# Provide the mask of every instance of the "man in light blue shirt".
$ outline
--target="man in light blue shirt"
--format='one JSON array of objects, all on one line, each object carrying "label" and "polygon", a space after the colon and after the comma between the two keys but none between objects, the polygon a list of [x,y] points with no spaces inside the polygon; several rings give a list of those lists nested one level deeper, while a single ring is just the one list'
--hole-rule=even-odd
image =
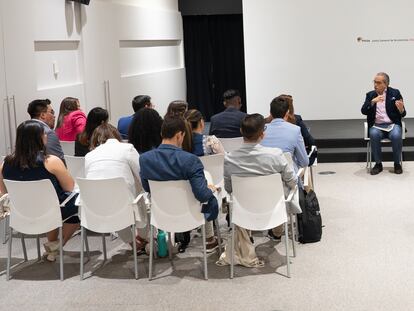
[{"label": "man in light blue shirt", "polygon": [[286,121],[287,119],[289,109],[289,105],[286,99],[282,96],[278,96],[271,101],[270,108],[270,112],[273,118],[273,120],[268,124],[265,132],[265,136],[260,145],[267,147],[276,147],[280,149],[284,152],[289,152],[292,156],[295,165],[295,169],[308,166],[309,162],[305,147],[303,138],[301,134],[301,128]]}]

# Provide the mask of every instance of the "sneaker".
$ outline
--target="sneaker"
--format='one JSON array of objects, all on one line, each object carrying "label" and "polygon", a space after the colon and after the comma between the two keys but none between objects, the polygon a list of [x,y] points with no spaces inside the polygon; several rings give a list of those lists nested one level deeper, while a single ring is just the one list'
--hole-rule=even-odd
[{"label": "sneaker", "polygon": [[47,253],[51,253],[59,250],[59,245],[60,247],[59,240],[55,240],[57,241],[50,241],[44,244],[44,249],[45,249]]},{"label": "sneaker", "polygon": [[380,173],[381,171],[382,173],[383,168],[382,163],[376,163],[374,167],[371,169],[370,174],[372,175],[376,175]]},{"label": "sneaker", "polygon": [[272,229],[270,229],[268,230],[268,234],[267,236],[270,240],[275,241],[279,241],[281,240],[281,236],[277,236],[274,234]]},{"label": "sneaker", "polygon": [[402,166],[399,164],[394,164],[394,173],[397,174],[401,174],[403,173]]},{"label": "sneaker", "polygon": [[41,256],[47,260],[47,261],[52,262],[56,261],[56,257],[57,257],[59,253],[58,251],[55,251],[51,252],[46,252]]},{"label": "sneaker", "polygon": [[[207,253],[211,253],[215,251],[218,247],[219,249],[219,245],[217,237],[213,236],[215,237],[212,237],[211,241],[207,241],[209,240],[207,238],[206,245],[206,251]],[[222,244],[222,248],[224,245],[223,240],[222,242],[221,240]]]}]

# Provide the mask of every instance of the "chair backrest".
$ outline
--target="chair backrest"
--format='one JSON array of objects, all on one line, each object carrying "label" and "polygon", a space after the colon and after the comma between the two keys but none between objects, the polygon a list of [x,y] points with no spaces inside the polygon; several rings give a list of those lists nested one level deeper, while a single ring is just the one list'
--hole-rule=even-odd
[{"label": "chair backrest", "polygon": [[151,181],[150,179],[149,183],[151,191],[151,224],[157,228],[170,232],[183,232],[191,230],[204,224],[205,222],[204,216],[201,212],[201,204],[195,199],[189,182],[185,180],[173,181]]},{"label": "chair backrest", "polygon": [[28,234],[38,234],[48,232],[62,226],[62,219],[59,202],[56,192],[50,180],[26,181],[20,181],[4,180],[9,195],[10,203],[10,226],[21,233]]},{"label": "chair backrest", "polygon": [[213,181],[214,185],[218,185],[219,184],[223,181],[224,177],[223,167],[224,165],[224,154],[215,154],[217,155],[212,155],[200,157],[201,162],[203,163],[204,169],[210,173]]},{"label": "chair backrest", "polygon": [[60,141],[60,144],[64,153],[64,155],[67,155],[74,156],[75,152],[75,142],[73,141]]},{"label": "chair backrest", "polygon": [[104,233],[118,231],[132,225],[135,221],[133,200],[127,184],[123,178],[98,179],[94,179],[76,178],[80,193],[80,212],[79,210],[81,225],[85,228],[98,233]]},{"label": "chair backrest", "polygon": [[67,155],[65,155],[65,161],[69,172],[73,178],[84,178],[85,176],[85,158],[83,157],[78,157]]},{"label": "chair backrest", "polygon": [[223,147],[226,152],[231,152],[240,148],[243,143],[243,138],[241,137],[237,137],[235,138],[219,138],[220,142],[222,143]]},{"label": "chair backrest", "polygon": [[287,213],[282,182],[280,174],[271,174],[273,175],[262,176],[246,177],[232,176],[232,198],[233,202],[232,215],[232,222],[241,227],[252,230],[265,230],[273,228],[287,221]]}]

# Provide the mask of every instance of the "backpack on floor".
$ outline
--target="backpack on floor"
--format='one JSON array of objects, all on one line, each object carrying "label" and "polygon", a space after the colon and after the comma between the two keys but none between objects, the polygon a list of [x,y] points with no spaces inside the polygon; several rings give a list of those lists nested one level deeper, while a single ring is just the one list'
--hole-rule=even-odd
[{"label": "backpack on floor", "polygon": [[298,227],[299,234],[298,239],[300,243],[310,243],[317,242],[321,240],[322,230],[322,222],[318,200],[314,191],[309,189],[309,192],[301,191],[302,195],[300,197],[300,204],[302,209],[302,213],[297,215],[297,219]]}]

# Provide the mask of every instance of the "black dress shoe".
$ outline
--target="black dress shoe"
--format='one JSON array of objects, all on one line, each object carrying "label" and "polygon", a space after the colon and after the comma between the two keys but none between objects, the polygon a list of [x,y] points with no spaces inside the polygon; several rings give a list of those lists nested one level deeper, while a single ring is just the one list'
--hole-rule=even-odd
[{"label": "black dress shoe", "polygon": [[402,171],[402,166],[399,164],[394,164],[394,173],[397,174],[402,174],[403,170]]},{"label": "black dress shoe", "polygon": [[382,163],[376,163],[374,167],[371,169],[370,174],[372,175],[376,175],[380,173],[381,171],[382,173],[383,168]]}]

